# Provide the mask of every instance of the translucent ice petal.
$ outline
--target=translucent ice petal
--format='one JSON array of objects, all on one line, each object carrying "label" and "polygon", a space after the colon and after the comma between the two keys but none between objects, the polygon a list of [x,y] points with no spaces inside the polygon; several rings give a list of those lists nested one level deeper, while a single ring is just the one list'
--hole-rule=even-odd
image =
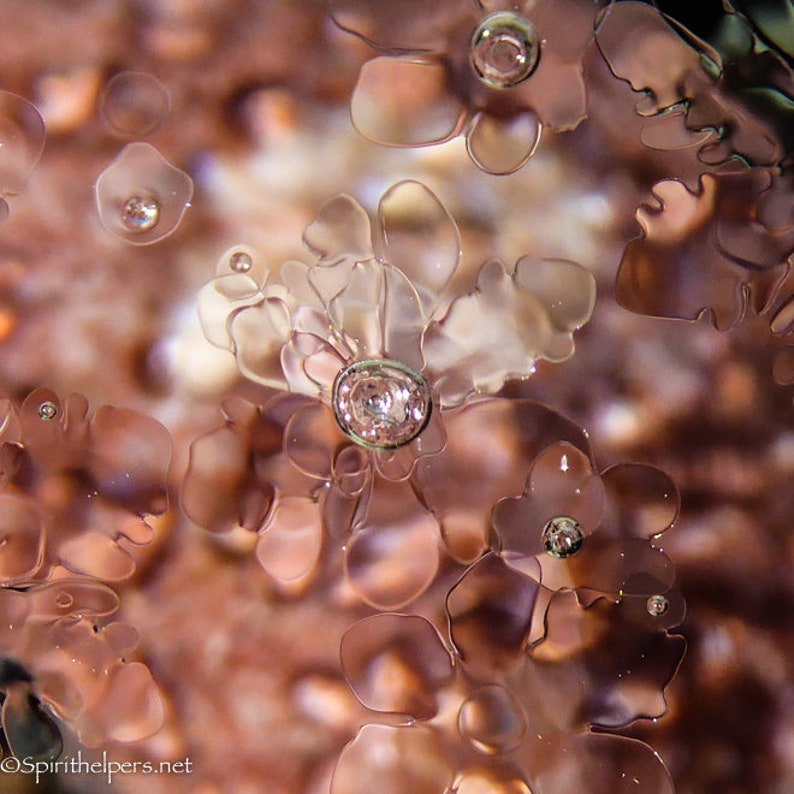
[{"label": "translucent ice petal", "polygon": [[468,150],[472,159],[478,167],[487,173],[496,174],[510,174],[521,168],[535,152],[540,141],[542,125],[536,113],[532,111],[526,111],[506,119],[481,113],[474,118],[466,136]]},{"label": "translucent ice petal", "polygon": [[332,412],[328,406],[318,401],[312,401],[297,409],[286,425],[284,446],[288,458],[301,471],[311,477],[329,481],[332,476],[332,466],[339,450],[350,442],[341,432]]},{"label": "translucent ice petal", "polygon": [[539,588],[538,582],[512,569],[497,555],[489,554],[471,566],[448,594],[446,606],[449,619],[452,642],[466,670],[477,679],[487,681],[498,680],[523,662],[527,638],[530,631],[535,601]]},{"label": "translucent ice petal", "polygon": [[233,316],[230,326],[230,333],[234,341],[238,365],[242,374],[251,380],[262,385],[279,388],[284,386],[284,375],[281,365],[281,350],[290,338],[290,315],[287,307],[281,297],[266,297],[258,304]]},{"label": "translucent ice petal", "polygon": [[684,87],[690,74],[702,72],[701,54],[679,37],[661,14],[651,6],[631,0],[614,4],[598,29],[597,38],[598,45],[613,74],[629,82],[635,91],[647,93],[640,107],[642,115],[651,115],[674,105],[686,97]]},{"label": "translucent ice petal", "polygon": [[150,144],[135,142],[125,147],[117,158],[100,175],[96,182],[96,201],[100,220],[107,231],[134,245],[146,245],[156,242],[170,234],[176,229],[191,201],[194,183],[187,174],[172,165]]},{"label": "translucent ice petal", "polygon": [[260,534],[256,548],[256,555],[263,569],[276,580],[283,583],[291,582],[306,578],[312,573],[318,562],[322,546],[323,528],[318,504],[314,499],[299,497],[285,497],[276,501],[265,530]]},{"label": "translucent ice petal", "polygon": [[377,781],[378,791],[383,794],[446,794],[453,780],[453,770],[446,759],[439,734],[430,727],[419,725],[397,727],[373,724],[363,726],[356,737],[344,747],[336,765],[331,784],[331,794],[372,794],[373,781]]},{"label": "translucent ice petal", "polygon": [[414,719],[422,720],[434,717],[438,709],[437,696],[439,689],[449,682],[453,674],[452,660],[434,626],[423,617],[412,615],[380,614],[361,620],[348,629],[342,638],[341,653],[342,666],[350,687],[364,706],[375,711],[408,715]]},{"label": "translucent ice petal", "polygon": [[395,2],[372,3],[367,0],[330,0],[331,16],[339,27],[357,35],[378,49],[385,50],[444,51],[450,33],[458,23],[471,15],[465,5],[456,0],[439,0],[430,5],[423,0],[399,0]]},{"label": "translucent ice petal", "polygon": [[675,484],[670,477],[658,468],[646,464],[624,463],[610,468],[602,473],[602,480],[606,489],[608,510],[614,511],[614,520],[624,536],[653,537],[660,534],[672,526],[678,515],[680,507],[680,494]]},{"label": "translucent ice petal", "polygon": [[647,745],[638,740],[620,736],[582,732],[568,735],[564,740],[551,746],[543,746],[543,739],[538,740],[538,759],[542,761],[532,779],[539,792],[583,791],[606,792],[613,794],[674,794],[673,782],[660,756]]},{"label": "translucent ice petal", "polygon": [[318,256],[323,264],[332,264],[345,255],[349,255],[358,260],[366,260],[372,258],[372,244],[369,217],[366,212],[356,200],[345,194],[340,194],[324,203],[315,218],[305,229],[303,235],[304,245],[314,254]]},{"label": "translucent ice petal", "polygon": [[398,268],[409,280],[418,294],[425,317],[430,317],[438,304],[439,298],[457,269],[460,256],[460,237],[456,224],[442,203],[427,187],[417,181],[407,180],[395,184],[382,195],[378,208],[378,255],[386,262]]},{"label": "translucent ice petal", "polygon": [[532,373],[536,359],[563,360],[573,352],[572,333],[589,318],[595,298],[594,280],[589,272],[574,263],[560,260],[537,260],[526,257],[519,260],[514,273],[508,273],[501,261],[492,260],[481,267],[475,292],[456,298],[443,319],[430,325],[425,335],[423,347],[428,368],[445,404],[459,404],[473,391],[492,393],[498,391],[507,378],[526,378]]},{"label": "translucent ice petal", "polygon": [[416,599],[435,578],[440,562],[438,526],[432,515],[419,502],[407,482],[391,482],[376,478],[367,514],[361,526],[357,527],[346,548],[345,567],[351,586],[364,601],[380,609],[397,609]]},{"label": "translucent ice petal", "polygon": [[[705,313],[710,314],[716,327],[724,331],[737,323],[749,308],[762,312],[786,272],[785,258],[790,252],[790,242],[770,235],[757,223],[756,208],[758,199],[769,187],[769,177],[759,170],[702,176],[699,191],[691,192],[682,184],[673,180],[658,182],[653,189],[657,205],[638,208],[637,219],[644,233],[626,246],[618,273],[616,289],[617,298],[624,307],[642,314],[693,320]],[[766,236],[767,250],[761,262],[748,262],[745,257],[732,255],[732,239],[746,239],[749,226],[754,235]]]},{"label": "translucent ice petal", "polygon": [[362,68],[351,102],[351,115],[354,126],[364,137],[379,143],[397,146],[419,146],[444,142],[455,136],[461,130],[466,108],[449,90],[447,83],[447,68],[442,62],[418,61],[412,58],[379,57],[367,62]]},{"label": "translucent ice petal", "polygon": [[32,577],[41,565],[44,553],[45,533],[43,517],[32,503],[12,495],[0,494],[0,581],[6,585]]}]

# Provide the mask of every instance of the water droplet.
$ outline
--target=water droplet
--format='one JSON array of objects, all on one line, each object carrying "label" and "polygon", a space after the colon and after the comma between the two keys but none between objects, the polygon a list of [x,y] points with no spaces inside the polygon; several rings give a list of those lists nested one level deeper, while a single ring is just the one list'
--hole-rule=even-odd
[{"label": "water droplet", "polygon": [[40,419],[47,421],[53,420],[58,415],[58,406],[53,402],[47,401],[40,404],[38,411]]},{"label": "water droplet", "polygon": [[171,165],[153,146],[139,141],[125,147],[117,158],[99,177],[96,184],[96,202],[101,223],[107,230],[132,244],[147,245],[166,237],[177,227],[190,203],[194,184],[187,174]]},{"label": "water droplet", "polygon": [[537,32],[529,21],[517,13],[505,11],[490,14],[476,27],[471,40],[471,60],[477,74],[483,82],[494,88],[510,88],[528,78],[537,65],[540,54],[540,44]]},{"label": "water droplet", "polygon": [[0,194],[15,195],[23,189],[29,177],[42,154],[45,138],[45,128],[43,119],[37,108],[25,99],[15,94],[5,91],[0,91]]},{"label": "water droplet", "polygon": [[154,198],[141,196],[131,196],[124,204],[121,209],[122,222],[127,229],[133,232],[145,232],[154,228],[158,224],[160,214],[158,202]]},{"label": "water droplet", "polygon": [[665,614],[669,608],[669,601],[665,596],[656,594],[649,597],[646,603],[647,610],[652,616],[657,617]]},{"label": "water droplet", "polygon": [[584,537],[580,524],[572,518],[562,516],[551,519],[546,525],[543,531],[543,542],[545,551],[550,555],[557,558],[566,558],[575,554],[581,549]]},{"label": "water droplet", "polygon": [[241,251],[235,251],[229,258],[229,267],[236,272],[241,273],[247,273],[253,267],[253,261],[251,257],[248,253]]},{"label": "water droplet", "polygon": [[332,405],[337,422],[343,431],[357,443],[369,448],[380,449],[392,449],[405,445],[418,436],[427,425],[432,407],[430,389],[423,376],[398,362],[389,360],[364,360],[351,364],[340,371],[334,383]]},{"label": "water droplet", "polygon": [[155,77],[144,72],[126,71],[116,75],[107,83],[101,99],[100,110],[103,120],[114,133],[125,138],[141,138],[153,132],[160,126],[167,115],[170,105],[170,99],[167,91]]}]

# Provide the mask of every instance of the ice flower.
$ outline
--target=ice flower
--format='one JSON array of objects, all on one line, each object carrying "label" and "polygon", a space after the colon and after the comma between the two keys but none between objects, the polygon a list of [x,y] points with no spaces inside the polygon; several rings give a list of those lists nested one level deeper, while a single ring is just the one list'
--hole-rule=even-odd
[{"label": "ice flower", "polygon": [[143,663],[124,661],[137,644],[138,634],[132,627],[113,619],[120,605],[117,595],[104,584],[87,580],[66,578],[24,589],[6,588],[0,590],[0,688],[5,696],[2,705],[3,732],[12,752],[18,757],[56,758],[62,749],[60,724],[71,726],[84,746],[96,747],[111,741],[130,742],[146,738],[161,727],[164,712],[161,697],[148,669]]},{"label": "ice flower", "polygon": [[[555,594],[546,617],[540,615],[544,636],[530,644],[532,615],[542,587],[536,580],[510,569],[494,554],[477,562],[449,594],[447,615],[451,631],[451,648],[428,618],[416,615],[385,613],[363,619],[346,630],[341,646],[342,668],[352,691],[364,706],[384,720],[365,724],[341,752],[332,779],[331,794],[360,794],[376,779],[391,792],[501,791],[555,794],[574,782],[594,794],[618,792],[673,794],[672,782],[659,756],[642,742],[592,729],[618,727],[645,716],[657,716],[665,710],[663,691],[678,668],[684,645],[682,638],[668,636],[666,629],[683,619],[681,608],[670,608],[657,625],[644,621],[632,604],[596,603],[584,608],[571,592]],[[481,662],[508,652],[516,659],[510,675],[490,677]]]},{"label": "ice flower", "polygon": [[758,166],[774,166],[784,159],[790,134],[790,109],[794,93],[794,76],[789,57],[770,46],[773,40],[749,25],[747,16],[735,13],[728,7],[719,25],[713,24],[712,40],[706,41],[669,16],[647,4],[631,0],[616,4],[597,27],[597,44],[612,72],[643,96],[636,109],[646,120],[639,137],[651,149],[673,149],[696,148],[704,170],[733,158]]},{"label": "ice flower", "polygon": [[615,596],[633,593],[636,586],[647,587],[651,575],[662,593],[672,585],[673,566],[669,558],[653,546],[653,541],[672,526],[678,515],[681,500],[676,486],[665,473],[653,466],[637,463],[618,464],[599,474],[594,471],[588,456],[568,442],[560,442],[545,449],[534,462],[522,495],[500,499],[493,509],[492,522],[497,535],[499,551],[508,563],[520,568],[528,559],[531,571],[537,570],[545,587],[555,590],[575,588]]},{"label": "ice flower", "polygon": [[156,421],[131,410],[102,406],[90,417],[86,398],[75,394],[62,401],[49,389],[36,389],[18,407],[5,400],[0,415],[0,524],[4,540],[0,553],[0,582],[6,586],[45,580],[57,564],[71,572],[110,581],[127,578],[134,571],[134,561],[124,544],[144,545],[150,541],[153,533],[145,517],[163,513],[167,507],[166,475],[171,449],[170,434]]},{"label": "ice flower", "polygon": [[[594,280],[588,271],[573,262],[522,257],[512,269],[495,259],[482,266],[472,292],[456,295],[448,288],[458,268],[460,249],[458,229],[439,200],[423,185],[408,180],[391,187],[380,200],[374,236],[365,210],[344,194],[327,202],[304,233],[304,242],[318,260],[312,265],[289,261],[272,273],[253,250],[239,245],[222,256],[216,279],[203,289],[198,302],[206,338],[235,352],[241,373],[260,385],[311,397],[295,407],[282,426],[285,457],[304,475],[329,488],[335,516],[347,513],[353,537],[346,547],[349,574],[362,587],[378,589],[400,571],[413,570],[404,557],[427,551],[413,584],[386,599],[394,609],[435,571],[437,522],[418,500],[409,480],[418,461],[438,454],[445,445],[444,415],[472,397],[497,392],[508,378],[529,376],[537,359],[563,360],[573,353],[573,332],[590,318],[595,296]],[[375,575],[372,566],[386,554],[400,561]],[[383,606],[385,595],[371,592],[366,600]]]},{"label": "ice flower", "polygon": [[607,0],[537,0],[522,2],[443,0],[429,4],[421,0],[330,0],[331,14],[339,27],[355,34],[384,54],[363,65],[351,102],[352,123],[368,139],[394,146],[420,146],[445,142],[464,131],[471,158],[482,170],[499,175],[514,172],[526,163],[536,149],[544,125],[561,132],[574,129],[587,115],[582,59],[592,41],[597,11],[609,4]]}]

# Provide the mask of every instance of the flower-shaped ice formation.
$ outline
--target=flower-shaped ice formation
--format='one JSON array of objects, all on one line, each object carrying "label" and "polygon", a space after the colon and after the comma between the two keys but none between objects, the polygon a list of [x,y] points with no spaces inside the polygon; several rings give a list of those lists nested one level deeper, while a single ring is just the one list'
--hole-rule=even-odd
[{"label": "flower-shaped ice formation", "polygon": [[[611,728],[665,712],[664,690],[676,671],[685,647],[682,638],[666,633],[683,618],[682,603],[652,612],[646,602],[628,597],[618,604],[600,598],[584,607],[573,592],[547,593],[537,580],[508,567],[493,553],[476,563],[450,593],[447,604],[453,650],[448,650],[435,627],[423,616],[385,613],[361,620],[346,631],[341,647],[342,666],[351,689],[366,709],[389,716],[385,724],[367,723],[342,751],[332,779],[331,794],[360,794],[376,780],[390,792],[502,791],[545,794],[571,790],[610,793],[673,794],[672,782],[660,758],[644,743],[590,729]],[[533,620],[542,622],[540,638],[531,642]],[[513,662],[508,672],[503,665],[506,656]],[[545,613],[535,608],[539,602],[546,604]]]},{"label": "flower-shaped ice formation", "polygon": [[458,228],[439,200],[422,184],[407,180],[390,188],[380,200],[374,239],[365,210],[344,194],[328,201],[304,234],[304,243],[319,259],[313,266],[290,261],[271,274],[254,252],[241,248],[222,257],[217,278],[201,291],[200,314],[207,339],[234,351],[242,374],[259,384],[315,397],[317,401],[297,411],[287,426],[286,453],[306,474],[328,480],[329,467],[339,460],[346,476],[370,465],[390,481],[408,478],[417,459],[440,450],[444,442],[440,414],[475,394],[495,393],[508,378],[528,377],[538,359],[562,361],[573,353],[573,332],[589,319],[595,299],[594,278],[574,262],[521,257],[512,269],[495,259],[482,266],[472,293],[454,296],[446,290],[459,266],[460,248]]},{"label": "flower-shaped ice formation", "polygon": [[2,706],[2,729],[11,751],[19,758],[56,758],[63,747],[57,721],[67,722],[85,746],[96,747],[110,741],[130,742],[145,738],[159,729],[163,719],[163,706],[160,694],[147,667],[143,663],[123,660],[137,644],[138,634],[132,627],[113,620],[120,604],[117,595],[105,585],[82,579],[61,579],[21,589],[7,587],[0,590],[0,688],[4,695]]},{"label": "flower-shaped ice formation", "polygon": [[[383,570],[376,576],[369,566],[387,550],[396,562],[409,546],[429,552],[414,583],[386,601],[393,608],[406,602],[420,580],[428,583],[433,559],[437,559],[437,522],[419,502],[408,480],[417,461],[437,454],[445,446],[444,414],[474,395],[498,392],[507,378],[529,376],[537,359],[563,360],[573,353],[573,332],[589,318],[595,298],[594,280],[588,271],[573,262],[522,257],[512,269],[493,259],[481,268],[473,292],[454,296],[447,288],[458,268],[460,249],[458,229],[439,200],[424,185],[409,181],[392,186],[380,200],[374,245],[368,215],[351,197],[339,196],[326,203],[304,234],[304,243],[319,259],[313,266],[289,261],[272,274],[254,251],[239,245],[222,256],[216,279],[201,291],[199,308],[205,334],[211,342],[234,350],[241,373],[259,384],[311,398],[289,402],[289,409],[279,408],[285,458],[313,483],[311,500],[322,485],[324,521],[339,530],[356,530],[346,549],[349,574],[371,593],[366,600],[383,606],[385,594],[375,595],[376,582],[390,579]],[[202,526],[216,525],[203,501],[202,464],[195,448],[186,486],[185,508]],[[255,509],[259,528],[272,526],[267,510],[278,509],[289,491],[272,479],[264,491],[277,495],[266,510]],[[236,451],[233,482],[249,481],[246,442]],[[240,523],[237,516],[220,522],[225,529]],[[282,447],[274,440],[269,454],[280,456]],[[218,448],[214,442],[205,442],[207,451]],[[259,454],[259,479],[264,470]]]},{"label": "flower-shaped ice formation", "polygon": [[62,402],[50,389],[36,389],[18,407],[5,400],[0,415],[0,530],[3,540],[0,550],[0,582],[3,586],[28,584],[46,579],[57,564],[74,573],[106,580],[121,580],[132,574],[135,564],[125,544],[141,545],[149,542],[153,534],[144,517],[163,513],[167,507],[166,475],[171,449],[170,434],[156,421],[132,410],[103,406],[89,417],[87,400],[81,395],[72,395]]},{"label": "flower-shaped ice formation", "polygon": [[651,545],[651,541],[671,527],[678,515],[680,499],[676,486],[668,476],[653,466],[636,463],[615,465],[599,475],[593,471],[589,457],[569,442],[560,442],[545,449],[533,463],[523,495],[501,499],[494,507],[492,521],[498,537],[500,553],[509,564],[536,571],[545,587],[554,590],[575,588],[613,596],[633,594],[635,587],[647,588],[651,576],[654,580],[654,591],[664,593],[673,583],[673,566],[668,557]]},{"label": "flower-shaped ice formation", "polygon": [[445,142],[464,130],[471,159],[484,171],[502,175],[519,169],[534,154],[544,124],[557,131],[573,130],[586,116],[586,100],[581,59],[592,41],[597,11],[609,4],[609,0],[535,0],[504,2],[497,0],[438,0],[430,4],[422,0],[330,0],[332,15],[338,26],[353,33],[385,54],[363,65],[351,104],[353,124],[366,137],[380,143],[398,146],[420,146]]}]

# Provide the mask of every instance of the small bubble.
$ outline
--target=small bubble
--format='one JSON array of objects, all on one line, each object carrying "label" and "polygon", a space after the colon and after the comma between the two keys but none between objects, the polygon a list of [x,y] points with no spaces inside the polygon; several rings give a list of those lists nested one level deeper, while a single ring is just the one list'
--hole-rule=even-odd
[{"label": "small bubble", "polygon": [[334,383],[332,403],[334,414],[341,429],[359,445],[376,449],[394,449],[409,443],[421,433],[429,420],[432,404],[429,386],[422,375],[398,362],[385,360],[365,360],[353,363],[340,371]]},{"label": "small bubble", "polygon": [[561,516],[551,519],[545,526],[542,537],[545,551],[550,555],[556,558],[566,558],[575,554],[581,549],[584,537],[580,524],[570,517]]},{"label": "small bubble", "polygon": [[253,267],[253,261],[251,257],[248,253],[241,251],[236,251],[229,257],[229,265],[232,270],[239,273],[247,273]]},{"label": "small bubble", "polygon": [[124,204],[121,209],[121,219],[124,226],[131,232],[145,232],[154,228],[159,221],[160,211],[158,202],[154,198],[139,196],[131,196]]},{"label": "small bubble", "polygon": [[73,605],[74,601],[73,597],[69,592],[61,591],[56,597],[55,602],[57,607],[61,609],[67,609]]},{"label": "small bubble", "polygon": [[58,408],[56,404],[50,401],[40,404],[38,411],[40,419],[47,421],[53,420],[58,415]]},{"label": "small bubble", "polygon": [[669,608],[669,601],[665,596],[656,594],[649,597],[646,603],[646,607],[649,614],[655,617],[658,617],[665,614]]},{"label": "small bubble", "polygon": [[539,38],[532,24],[520,14],[505,11],[491,14],[480,23],[473,33],[470,46],[472,63],[477,74],[483,82],[492,87],[501,89],[513,87],[528,78],[537,65],[540,54]]},{"label": "small bubble", "polygon": [[113,132],[124,138],[140,138],[154,132],[162,123],[169,111],[170,99],[167,91],[155,77],[144,72],[126,71],[116,75],[106,84],[101,101],[101,114],[104,121]]}]

